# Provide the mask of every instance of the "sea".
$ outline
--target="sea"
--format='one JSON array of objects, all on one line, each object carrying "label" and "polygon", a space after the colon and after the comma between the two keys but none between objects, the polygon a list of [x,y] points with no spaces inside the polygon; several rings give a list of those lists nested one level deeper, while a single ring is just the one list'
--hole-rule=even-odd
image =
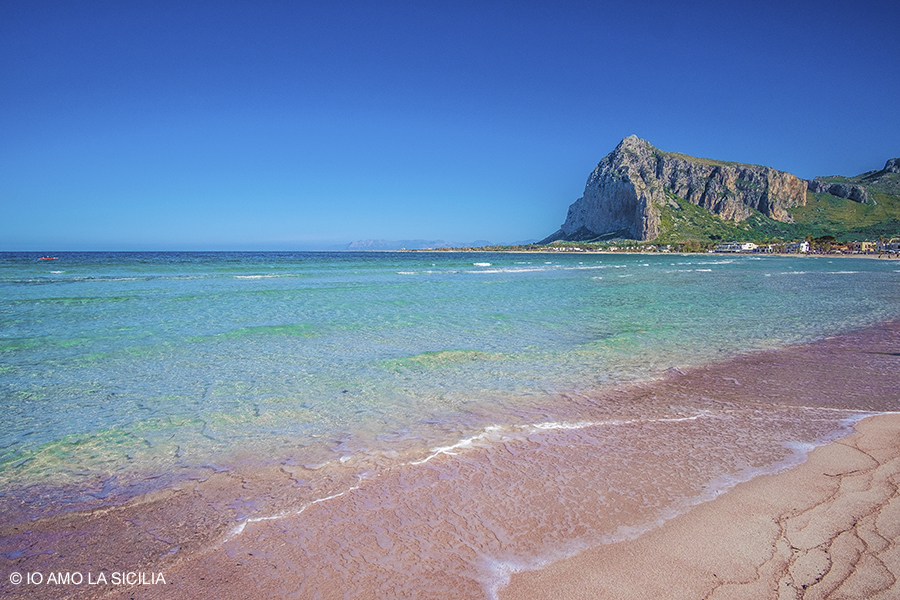
[{"label": "sea", "polygon": [[[226,597],[236,584],[192,579],[196,571],[244,573],[238,580],[272,597],[496,597],[514,572],[536,568],[594,545],[629,539],[747,479],[800,463],[811,449],[845,434],[865,415],[900,410],[900,392],[878,379],[898,369],[897,350],[884,345],[884,331],[900,318],[900,261],[853,257],[702,254],[402,252],[68,252],[50,254],[0,252],[0,521],[30,527],[0,532],[0,561],[6,569],[86,569],[104,556],[108,570],[131,565],[166,573],[167,584]],[[78,550],[63,557],[62,519],[76,519],[75,531],[118,526],[101,516],[112,509],[132,514],[131,545],[142,535],[156,539],[131,558],[109,553],[112,542],[70,542]],[[821,362],[877,370],[807,375]],[[203,517],[206,532],[159,531]],[[150,526],[151,505],[168,515]],[[71,589],[73,597],[90,597],[97,590]]]}]

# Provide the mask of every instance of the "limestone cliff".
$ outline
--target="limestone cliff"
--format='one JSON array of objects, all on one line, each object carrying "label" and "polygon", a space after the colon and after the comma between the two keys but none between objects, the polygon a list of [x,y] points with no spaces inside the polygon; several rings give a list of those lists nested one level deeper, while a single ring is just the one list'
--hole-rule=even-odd
[{"label": "limestone cliff", "polygon": [[867,188],[861,185],[857,184],[838,182],[830,182],[821,177],[817,177],[812,180],[808,181],[808,189],[815,193],[827,193],[837,197],[848,199],[864,204],[875,203],[871,198]]},{"label": "limestone cliff", "polygon": [[880,170],[870,171],[854,177],[837,176],[817,177],[807,182],[809,191],[817,194],[826,193],[836,197],[848,199],[863,204],[878,205],[874,197],[878,193],[894,196],[900,196],[900,158],[892,158],[887,161],[884,168]]},{"label": "limestone cliff", "polygon": [[541,242],[546,243],[557,240],[583,241],[618,237],[641,240],[653,240],[660,234],[660,208],[668,203],[676,206],[672,195],[703,207],[725,219],[739,222],[751,216],[753,209],[778,221],[792,222],[787,209],[806,204],[807,182],[790,174],[767,167],[703,159],[661,151],[636,136],[628,136],[599,163],[588,179],[583,196],[570,206],[566,220],[561,229]]}]

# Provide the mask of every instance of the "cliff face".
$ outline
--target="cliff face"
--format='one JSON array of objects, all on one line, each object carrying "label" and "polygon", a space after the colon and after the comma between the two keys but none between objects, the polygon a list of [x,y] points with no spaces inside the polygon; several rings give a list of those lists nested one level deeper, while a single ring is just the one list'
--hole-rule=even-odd
[{"label": "cliff face", "polygon": [[883,170],[869,172],[853,177],[832,176],[828,177],[817,177],[812,180],[808,181],[808,189],[815,193],[827,193],[837,197],[847,199],[864,204],[877,205],[872,192],[880,192],[892,195],[900,195],[900,158],[888,159]]},{"label": "cliff face", "polygon": [[790,174],[767,167],[694,158],[685,155],[663,152],[635,135],[626,138],[600,162],[588,179],[583,196],[570,206],[566,220],[559,231],[545,239],[542,243],[563,239],[577,241],[618,237],[649,241],[659,236],[660,208],[668,203],[676,205],[669,195],[676,196],[719,215],[723,219],[742,221],[750,216],[752,208],[776,220],[787,222],[792,221],[786,209],[806,203],[807,182]]},{"label": "cliff face", "polygon": [[808,189],[815,193],[827,193],[837,197],[848,199],[861,203],[866,204],[875,202],[871,198],[867,189],[861,185],[848,183],[838,183],[825,181],[825,178],[817,177],[815,179],[808,181]]}]

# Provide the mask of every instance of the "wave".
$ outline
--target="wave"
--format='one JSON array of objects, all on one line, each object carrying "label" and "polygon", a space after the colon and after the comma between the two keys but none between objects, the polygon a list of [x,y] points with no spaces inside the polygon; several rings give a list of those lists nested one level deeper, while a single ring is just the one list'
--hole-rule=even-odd
[{"label": "wave", "polygon": [[497,273],[528,273],[532,272],[565,271],[590,270],[613,268],[626,268],[626,265],[574,265],[570,266],[564,265],[554,265],[549,263],[544,266],[522,267],[499,267],[492,269],[485,269],[468,271],[471,273],[480,273],[484,274]]},{"label": "wave", "polygon": [[494,443],[507,441],[512,438],[523,437],[540,431],[555,431],[578,430],[597,427],[612,427],[652,423],[671,423],[693,421],[711,415],[711,410],[700,410],[696,414],[682,417],[672,417],[621,419],[594,421],[587,420],[571,422],[561,421],[551,421],[521,425],[502,425],[496,424],[485,427],[478,433],[446,446],[433,447],[425,458],[407,463],[413,466],[423,464],[441,455],[456,455],[457,451],[474,447],[480,442]]},{"label": "wave", "polygon": [[219,544],[220,545],[241,534],[245,529],[247,524],[281,519],[299,515],[312,506],[341,497],[355,490],[359,489],[359,485],[355,485],[343,491],[311,501],[294,510],[282,512],[273,515],[248,518],[242,521],[230,531],[226,535]]},{"label": "wave", "polygon": [[420,465],[426,463],[436,457],[442,455],[454,455],[456,450],[472,447],[476,442],[488,439],[492,435],[503,431],[505,427],[498,425],[492,425],[484,429],[481,433],[461,440],[451,445],[432,448],[431,453],[423,459],[409,462],[408,464],[414,466]]}]

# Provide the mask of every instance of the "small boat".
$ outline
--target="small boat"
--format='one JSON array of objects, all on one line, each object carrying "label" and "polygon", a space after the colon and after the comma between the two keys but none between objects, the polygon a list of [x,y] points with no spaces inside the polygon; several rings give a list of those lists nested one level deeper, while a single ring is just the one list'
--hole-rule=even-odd
[{"label": "small boat", "polygon": [[39,260],[54,260],[58,259],[58,257],[52,256],[46,256],[44,257],[39,257]]}]

